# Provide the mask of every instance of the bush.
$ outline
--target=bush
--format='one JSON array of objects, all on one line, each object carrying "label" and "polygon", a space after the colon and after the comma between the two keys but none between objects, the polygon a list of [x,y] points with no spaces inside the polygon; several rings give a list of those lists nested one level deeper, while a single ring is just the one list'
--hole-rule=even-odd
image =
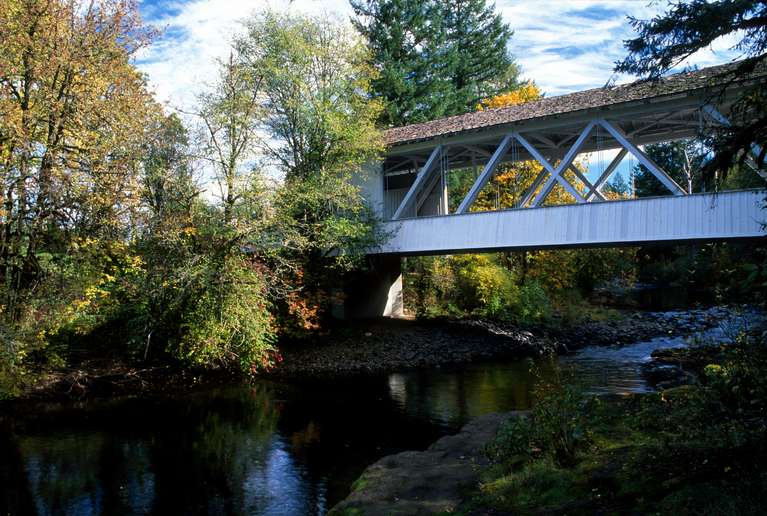
[{"label": "bush", "polygon": [[228,260],[194,303],[190,311],[184,315],[181,325],[182,335],[176,354],[183,360],[208,367],[219,366],[227,368],[238,366],[242,371],[255,373],[258,369],[271,367],[280,358],[274,346],[275,331],[264,293],[265,286],[262,276],[245,259],[233,257]]},{"label": "bush", "polygon": [[492,460],[512,467],[526,463],[537,457],[548,457],[558,465],[565,466],[573,464],[576,460],[578,452],[591,442],[590,434],[587,430],[586,407],[587,401],[568,375],[556,363],[552,356],[545,373],[533,362],[530,370],[535,380],[533,391],[533,404],[529,416],[514,418],[502,425],[497,437],[487,448],[487,453]]},{"label": "bush", "polygon": [[464,257],[456,257],[451,260],[451,265],[455,269],[458,280],[459,301],[461,301],[464,309],[477,314],[502,319],[509,318],[514,311],[515,305],[519,299],[519,292],[513,272],[495,263],[486,255],[468,255]]},{"label": "bush", "polygon": [[406,304],[414,306],[417,315],[429,317],[440,316],[459,316],[473,315],[508,321],[533,322],[548,318],[551,313],[551,305],[547,293],[539,282],[531,279],[519,286],[518,277],[501,255],[484,254],[446,257],[412,258],[406,262]]},{"label": "bush", "polygon": [[521,287],[517,312],[520,319],[525,322],[539,321],[548,319],[551,315],[551,304],[548,295],[540,283],[531,279]]}]

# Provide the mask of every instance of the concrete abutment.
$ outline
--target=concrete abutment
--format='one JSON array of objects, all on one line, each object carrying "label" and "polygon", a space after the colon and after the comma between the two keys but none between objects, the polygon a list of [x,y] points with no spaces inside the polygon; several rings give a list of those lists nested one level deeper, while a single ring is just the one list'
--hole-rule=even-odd
[{"label": "concrete abutment", "polygon": [[332,308],[332,313],[335,318],[344,320],[365,319],[382,317],[400,317],[404,316],[402,271],[401,266],[401,258],[396,255],[383,255],[379,256],[369,256],[366,269],[361,271],[355,271],[346,275],[343,279],[342,284]]}]

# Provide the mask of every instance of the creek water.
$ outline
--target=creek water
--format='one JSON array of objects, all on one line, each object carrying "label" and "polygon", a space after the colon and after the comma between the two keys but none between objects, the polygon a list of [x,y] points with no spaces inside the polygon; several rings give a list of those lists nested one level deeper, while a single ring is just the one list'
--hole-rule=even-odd
[{"label": "creek water", "polygon": [[[28,416],[0,424],[0,514],[37,514],[322,514],[348,494],[351,485],[366,466],[387,454],[424,448],[443,435],[456,432],[467,420],[485,413],[530,408],[532,379],[527,360],[511,362],[474,364],[457,368],[437,368],[350,379],[282,383],[261,381],[249,386],[238,385],[198,390],[181,395],[121,399],[66,405],[40,405]],[[654,349],[685,346],[684,338],[660,338],[619,348],[589,347],[559,360],[593,393],[641,392],[651,388],[643,377],[641,365]],[[706,333],[716,337],[719,328]]]}]

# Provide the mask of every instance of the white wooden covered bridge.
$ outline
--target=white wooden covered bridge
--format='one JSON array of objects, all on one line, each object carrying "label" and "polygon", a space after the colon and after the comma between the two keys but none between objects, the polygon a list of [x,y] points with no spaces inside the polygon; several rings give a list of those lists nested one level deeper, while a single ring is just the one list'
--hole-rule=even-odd
[{"label": "white wooden covered bridge", "polygon": [[[767,82],[767,72],[754,73],[744,78],[728,74],[733,64],[673,75],[658,81],[643,81],[551,97],[515,106],[481,111],[388,130],[385,134],[387,149],[384,160],[358,176],[369,204],[384,220],[391,239],[370,253],[380,255],[390,265],[380,267],[381,286],[391,285],[384,307],[380,299],[362,315],[392,314],[398,311],[399,256],[506,250],[521,250],[752,239],[761,238],[767,211],[763,211],[764,190],[692,193],[687,185],[680,185],[642,150],[642,146],[710,134],[728,124],[732,105],[748,87]],[[532,160],[540,166],[540,173],[513,209],[472,211],[472,205],[502,163]],[[669,190],[669,196],[608,201],[602,193],[606,182],[627,155],[645,167]],[[475,168],[477,178],[467,193],[450,204],[446,176],[450,170]],[[590,181],[574,164],[581,154],[610,152],[616,156]],[[552,206],[543,205],[557,183],[568,192],[575,203]],[[578,179],[570,183],[564,174]]]}]

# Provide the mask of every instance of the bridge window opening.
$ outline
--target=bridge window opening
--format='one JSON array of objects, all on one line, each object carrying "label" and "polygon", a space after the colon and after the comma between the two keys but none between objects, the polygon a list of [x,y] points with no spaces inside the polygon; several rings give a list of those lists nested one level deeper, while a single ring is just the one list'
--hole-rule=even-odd
[{"label": "bridge window opening", "polygon": [[[639,197],[678,195],[709,191],[714,185],[697,177],[700,159],[710,159],[710,151],[701,152],[702,140],[694,138],[700,126],[700,117],[691,112],[672,116],[646,116],[642,118],[593,119],[573,125],[544,130],[511,132],[483,140],[474,137],[448,145],[421,146],[411,153],[388,157],[384,169],[384,218],[392,219],[491,211],[577,203],[626,200]],[[753,184],[741,179],[731,187],[763,187],[763,183]]]}]

